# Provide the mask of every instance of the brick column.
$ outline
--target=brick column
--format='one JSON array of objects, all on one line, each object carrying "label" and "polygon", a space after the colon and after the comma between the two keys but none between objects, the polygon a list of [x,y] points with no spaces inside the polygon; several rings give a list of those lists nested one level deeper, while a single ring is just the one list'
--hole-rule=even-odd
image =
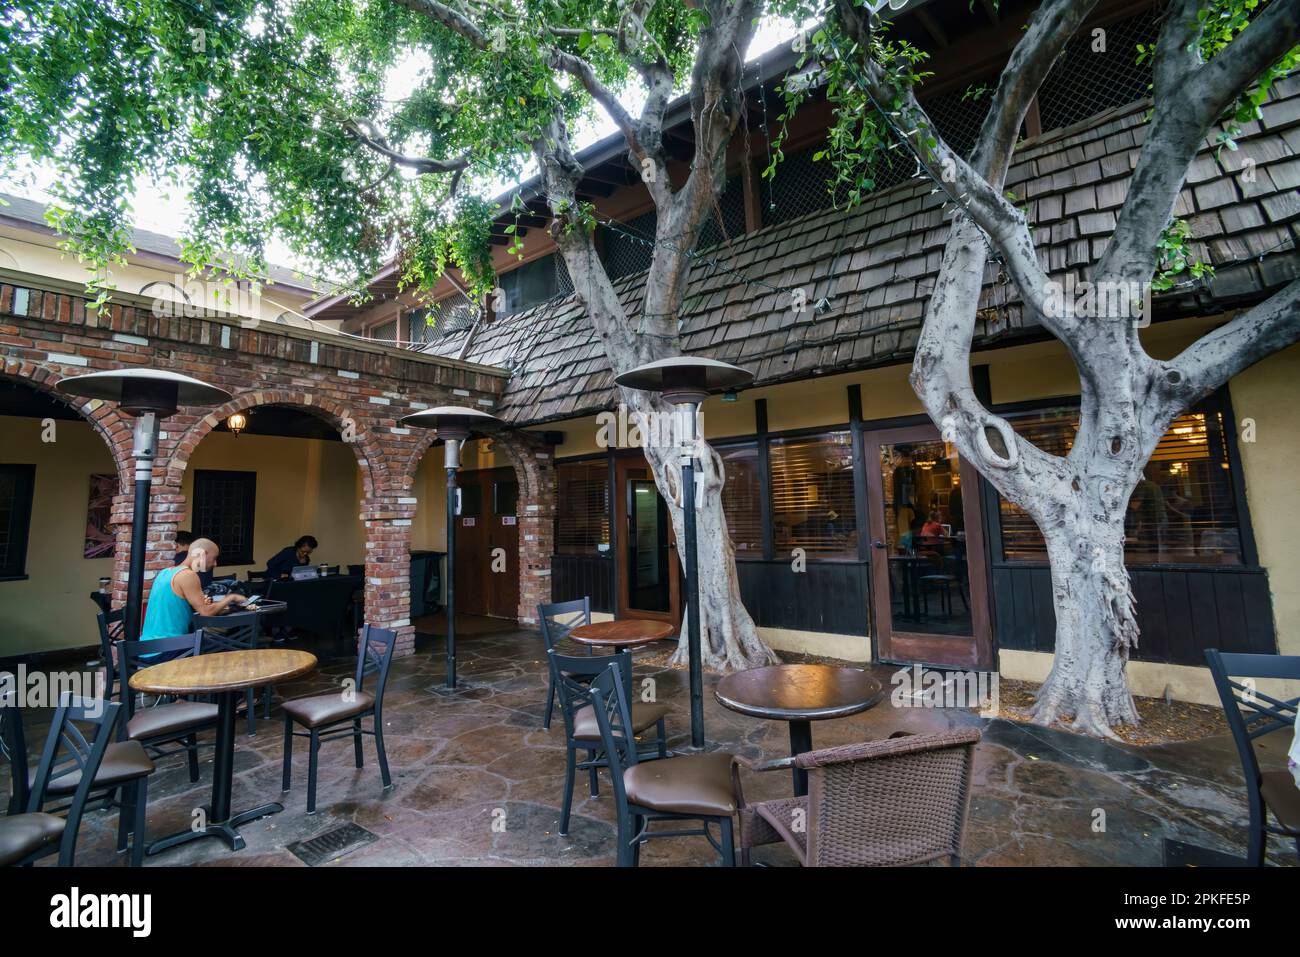
[{"label": "brick column", "polygon": [[537,625],[537,605],[550,602],[552,597],[551,558],[554,552],[554,524],[556,504],[555,472],[552,448],[539,440],[524,437],[522,433],[514,433],[505,438],[504,443],[515,463],[520,489],[517,512],[519,528],[520,566],[520,582],[518,619],[521,624]]},{"label": "brick column", "polygon": [[[146,541],[144,597],[147,602],[152,582],[158,572],[173,565],[175,536],[186,507],[186,500],[178,487],[162,485],[155,477],[150,496],[150,515]],[[126,603],[132,535],[133,492],[114,496],[110,524],[116,534],[112,594],[114,607],[121,607]]]},{"label": "brick column", "polygon": [[412,525],[416,510],[415,497],[380,492],[367,498],[361,504],[361,517],[366,534],[365,623],[397,631],[398,637],[394,656],[408,656],[414,653],[414,629],[410,617],[410,556]]}]

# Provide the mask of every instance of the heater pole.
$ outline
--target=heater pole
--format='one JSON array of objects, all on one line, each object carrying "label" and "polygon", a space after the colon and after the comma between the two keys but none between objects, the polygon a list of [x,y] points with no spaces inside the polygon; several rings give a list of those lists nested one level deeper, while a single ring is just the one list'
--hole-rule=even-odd
[{"label": "heater pole", "polygon": [[158,436],[158,418],[155,413],[147,412],[136,417],[133,440],[133,454],[135,469],[131,550],[130,554],[127,601],[124,620],[124,639],[132,641],[138,640],[142,625],[143,585],[147,544],[152,474]]},{"label": "heater pole", "polygon": [[457,473],[460,465],[459,440],[448,437],[445,442],[445,463],[447,482],[447,569],[446,594],[447,639],[446,654],[447,677],[446,686],[450,689],[456,688],[455,619],[455,562]]}]

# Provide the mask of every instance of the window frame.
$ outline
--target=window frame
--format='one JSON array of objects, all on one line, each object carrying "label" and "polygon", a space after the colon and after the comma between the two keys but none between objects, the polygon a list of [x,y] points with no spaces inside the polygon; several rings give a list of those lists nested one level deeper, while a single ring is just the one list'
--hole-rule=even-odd
[{"label": "window frame", "polygon": [[[210,469],[195,469],[192,492],[191,514],[191,528],[195,538],[211,538],[221,549],[220,564],[232,566],[255,565],[255,543],[257,472],[244,470]],[[245,545],[244,550],[236,551],[220,539],[223,535],[215,537],[209,528],[202,525],[199,519],[201,494],[206,492],[205,483],[218,480],[212,476],[219,476],[222,481],[237,481],[246,485],[246,496],[240,523]]]}]

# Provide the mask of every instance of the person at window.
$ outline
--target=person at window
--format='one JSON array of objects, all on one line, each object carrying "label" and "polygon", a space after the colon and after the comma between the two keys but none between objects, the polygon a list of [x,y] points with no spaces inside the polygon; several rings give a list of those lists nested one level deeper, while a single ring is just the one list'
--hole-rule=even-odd
[{"label": "person at window", "polygon": [[311,535],[303,535],[291,546],[286,547],[274,555],[267,563],[267,578],[272,581],[289,576],[295,567],[309,565],[312,552],[318,547],[317,539]]},{"label": "person at window", "polygon": [[942,537],[944,533],[943,526],[940,521],[940,516],[938,512],[932,511],[922,527],[921,534],[922,537]]},{"label": "person at window", "polygon": [[[195,540],[191,531],[181,530],[176,533],[176,541],[177,551],[174,557],[174,565],[180,565],[188,558],[190,550]],[[214,566],[209,566],[207,570],[200,573],[200,582],[204,590],[210,585],[214,576]]]},{"label": "person at window", "polygon": [[220,549],[212,540],[200,538],[192,541],[186,557],[180,564],[159,572],[150,591],[145,618],[139,640],[149,640],[187,634],[191,631],[192,614],[212,615],[222,613],[232,606],[241,607],[247,599],[236,593],[213,599],[205,595],[199,576],[216,565]]}]

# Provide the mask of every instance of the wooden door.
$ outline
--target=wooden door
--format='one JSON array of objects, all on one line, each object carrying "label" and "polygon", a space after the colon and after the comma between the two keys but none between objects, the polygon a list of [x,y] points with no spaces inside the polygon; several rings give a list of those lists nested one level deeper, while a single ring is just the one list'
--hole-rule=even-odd
[{"label": "wooden door", "polygon": [[678,627],[681,622],[680,564],[668,506],[659,494],[649,467],[643,456],[639,454],[617,458],[615,465],[615,520],[619,529],[617,617],[667,621]]},{"label": "wooden door", "polygon": [[865,433],[864,437],[871,539],[871,578],[877,650],[880,660],[988,670],[994,666],[984,554],[984,540],[977,473],[931,425]]},{"label": "wooden door", "polygon": [[456,520],[456,581],[458,613],[513,619],[517,618],[519,595],[519,555],[516,507],[517,484],[513,470],[509,468],[461,472],[458,477],[461,490],[461,508]]}]

